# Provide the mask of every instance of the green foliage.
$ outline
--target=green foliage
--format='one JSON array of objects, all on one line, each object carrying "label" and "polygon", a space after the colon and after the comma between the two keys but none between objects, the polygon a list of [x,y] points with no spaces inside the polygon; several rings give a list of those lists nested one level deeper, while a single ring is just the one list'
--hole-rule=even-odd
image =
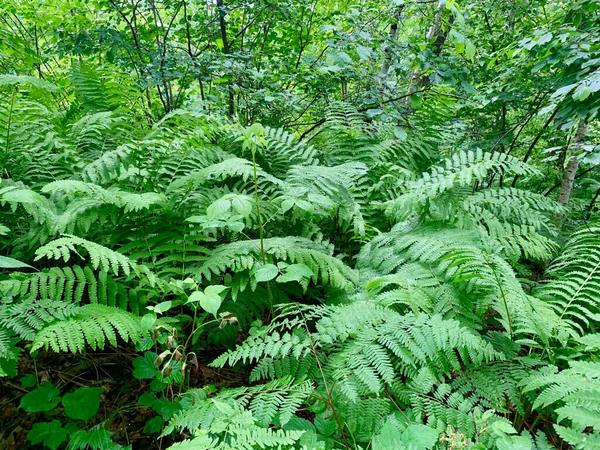
[{"label": "green foliage", "polygon": [[[30,444],[53,448],[114,450],[125,436],[152,435],[151,441],[174,449],[387,450],[600,448],[599,320],[600,263],[598,114],[600,110],[600,8],[594,0],[489,2],[483,1],[314,2],[307,0],[198,2],[162,0],[31,3],[9,0],[0,5],[0,333],[0,376],[22,379],[21,411],[37,415],[27,434]],[[121,356],[119,401],[99,405],[116,392],[98,381],[85,383],[91,371],[67,377],[53,365],[83,359],[93,365],[100,351]],[[116,417],[144,419],[133,431],[115,432]]]},{"label": "green foliage", "polygon": [[[292,446],[302,435],[302,431],[295,431],[273,430],[256,425],[257,419],[253,417],[252,413],[224,402],[215,402],[212,414],[206,421],[198,436],[174,445],[169,448],[176,450],[197,448],[216,449],[224,450],[243,449],[251,450],[255,448],[280,448],[284,446]],[[226,435],[228,440],[219,443],[218,435]]]},{"label": "green foliage", "polygon": [[61,399],[59,396],[60,391],[54,387],[51,383],[45,382],[32,391],[23,396],[20,403],[20,407],[29,412],[35,412],[51,410],[57,406]]},{"label": "green foliage", "polygon": [[103,349],[107,340],[113,346],[117,346],[117,336],[126,341],[140,342],[142,332],[138,318],[131,314],[114,307],[90,304],[80,307],[76,315],[70,318],[47,325],[38,332],[33,340],[32,350],[43,348],[58,352],[62,351],[66,352],[70,351],[75,353],[83,351],[88,344],[92,349]]},{"label": "green foliage", "polygon": [[105,390],[101,388],[80,388],[72,393],[65,394],[62,399],[62,403],[66,414],[69,418],[86,421],[95,416],[100,406],[100,397]]},{"label": "green foliage", "polygon": [[576,448],[595,448],[600,442],[600,426],[598,419],[600,408],[598,385],[600,378],[600,365],[595,362],[571,361],[568,368],[559,372],[555,368],[548,367],[529,377],[523,381],[524,392],[540,391],[532,406],[538,409],[547,407],[554,404],[562,405],[555,410],[557,416],[554,427],[558,435],[565,441]]},{"label": "green foliage", "polygon": [[560,316],[568,326],[568,330],[557,330],[563,334],[559,337],[564,339],[566,333],[576,335],[581,334],[587,330],[598,309],[598,294],[600,290],[600,255],[598,251],[600,240],[600,228],[594,224],[577,230],[565,244],[563,252],[551,264],[547,271],[550,280],[540,287],[538,295],[552,305]]},{"label": "green foliage", "polygon": [[34,445],[43,442],[44,445],[52,450],[56,450],[67,438],[67,431],[62,426],[58,420],[54,420],[50,422],[41,422],[35,423],[27,435],[28,439]]}]

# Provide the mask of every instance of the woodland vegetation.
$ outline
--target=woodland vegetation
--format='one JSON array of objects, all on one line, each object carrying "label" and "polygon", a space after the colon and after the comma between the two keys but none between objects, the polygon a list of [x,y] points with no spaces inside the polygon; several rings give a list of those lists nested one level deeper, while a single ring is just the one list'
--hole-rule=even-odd
[{"label": "woodland vegetation", "polygon": [[369,450],[496,449],[501,450],[600,449],[600,145],[600,4],[593,0],[53,0],[0,0],[0,449],[190,449]]}]

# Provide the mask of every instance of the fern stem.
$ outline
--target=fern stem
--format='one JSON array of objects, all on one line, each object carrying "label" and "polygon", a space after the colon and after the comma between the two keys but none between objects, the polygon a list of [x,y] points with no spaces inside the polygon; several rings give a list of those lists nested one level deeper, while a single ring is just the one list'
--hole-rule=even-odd
[{"label": "fern stem", "polygon": [[262,262],[265,263],[266,261],[266,256],[264,248],[264,225],[263,225],[260,207],[260,201],[258,187],[257,169],[256,158],[256,150],[252,149],[253,174],[253,178],[255,195],[255,201],[257,213],[257,218],[259,230],[260,250]]},{"label": "fern stem", "polygon": [[496,270],[495,271],[492,265],[491,268],[499,288],[501,294],[505,309],[507,317],[509,335],[512,340],[513,338],[513,329],[511,317],[506,296],[502,287],[502,284],[499,279]]},{"label": "fern stem", "polygon": [[304,315],[300,309],[300,314],[303,320],[303,324],[306,330],[309,341],[310,342],[311,350],[315,358],[315,360],[322,378],[324,387],[328,397],[328,402],[331,409],[339,431],[345,447],[349,450],[351,448],[348,443],[344,431],[343,426],[341,422],[336,409],[333,402],[333,398],[329,387],[327,382],[326,377],[317,353],[312,336],[308,328]]},{"label": "fern stem", "polygon": [[16,95],[16,90],[13,90],[13,94],[11,98],[10,108],[7,122],[5,142],[5,150],[4,161],[3,165],[6,176],[10,177],[6,168],[8,159],[9,159],[10,134],[12,119],[14,108],[14,102]]},{"label": "fern stem", "polygon": [[[257,213],[257,218],[259,230],[260,250],[261,258],[263,265],[266,261],[266,255],[264,247],[264,226],[261,213],[260,206],[260,200],[258,186],[257,168],[256,159],[256,148],[253,146],[251,150],[253,167],[253,177],[255,196],[255,201]],[[271,282],[267,281],[267,289],[269,301],[270,311],[270,317],[274,316],[273,315],[273,295],[270,287],[270,283]]]}]

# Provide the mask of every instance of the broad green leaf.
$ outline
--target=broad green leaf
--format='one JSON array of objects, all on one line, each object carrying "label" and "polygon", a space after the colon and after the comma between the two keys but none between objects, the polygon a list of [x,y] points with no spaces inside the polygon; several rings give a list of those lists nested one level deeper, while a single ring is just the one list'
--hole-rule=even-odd
[{"label": "broad green leaf", "polygon": [[357,48],[357,52],[360,59],[365,61],[370,59],[370,58],[372,54],[372,50],[371,48],[360,45],[358,45]]},{"label": "broad green leaf", "polygon": [[63,396],[62,401],[65,413],[69,417],[73,419],[87,421],[96,415],[100,405],[100,397],[104,391],[104,388],[94,387],[82,387],[72,393],[68,393]]},{"label": "broad green leaf", "polygon": [[57,419],[50,422],[42,422],[34,423],[30,431],[28,432],[27,437],[31,443],[35,445],[43,442],[44,446],[45,446],[52,450],[56,450],[67,438],[67,431]]},{"label": "broad green leaf", "polygon": [[160,416],[156,416],[149,420],[144,427],[143,432],[145,434],[154,434],[159,433],[161,432],[164,425],[164,419]]},{"label": "broad green leaf", "polygon": [[578,88],[573,95],[574,100],[582,101],[586,100],[590,95],[592,92],[591,88],[588,86],[583,86],[579,88]]},{"label": "broad green leaf", "polygon": [[153,306],[152,305],[145,307],[148,309],[158,314],[161,314],[168,311],[172,306],[172,301],[165,301]]},{"label": "broad green leaf", "polygon": [[497,420],[492,423],[490,427],[491,429],[500,433],[512,434],[516,434],[517,430],[508,422],[503,420]]},{"label": "broad green leaf", "polygon": [[158,356],[155,352],[145,352],[143,357],[137,357],[133,362],[134,369],[133,376],[137,379],[151,379],[157,377],[158,371],[155,366],[154,362]]},{"label": "broad green leaf", "polygon": [[262,282],[269,281],[275,278],[279,273],[279,269],[273,264],[266,264],[258,267],[254,274],[257,282]]},{"label": "broad green leaf", "polygon": [[207,210],[207,214],[208,218],[217,218],[222,217],[224,213],[228,212],[231,208],[231,201],[224,199],[219,199],[208,206]]},{"label": "broad green leaf", "polygon": [[232,232],[237,233],[241,232],[245,227],[245,225],[243,222],[235,221],[230,221],[232,222],[227,222],[227,226]]},{"label": "broad green leaf", "polygon": [[29,412],[38,412],[51,410],[57,406],[60,401],[60,391],[49,382],[44,382],[37,388],[21,397],[20,407]]},{"label": "broad green leaf", "polygon": [[285,212],[289,210],[293,207],[295,203],[294,199],[286,199],[281,202],[282,212]]},{"label": "broad green leaf", "polygon": [[4,269],[27,268],[32,268],[33,270],[33,267],[25,263],[13,258],[4,256],[0,256],[0,269]]},{"label": "broad green leaf", "polygon": [[186,303],[196,303],[198,302],[205,297],[205,294],[201,291],[194,291],[189,295],[188,300]]},{"label": "broad green leaf", "polygon": [[533,442],[528,437],[524,436],[503,436],[496,441],[496,446],[498,450],[532,450],[533,446]]},{"label": "broad green leaf", "polygon": [[138,402],[139,405],[151,408],[155,403],[157,400],[156,396],[152,393],[150,392],[146,392],[139,397]]},{"label": "broad green leaf", "polygon": [[187,303],[194,303],[198,302],[203,309],[217,317],[218,310],[221,306],[222,300],[220,293],[229,288],[225,286],[219,285],[213,285],[206,288],[204,292],[198,291],[193,292],[189,297]]},{"label": "broad green leaf", "polygon": [[152,313],[149,313],[144,315],[141,319],[140,324],[142,330],[145,331],[150,331],[156,322],[157,318],[156,314]]},{"label": "broad green leaf", "polygon": [[422,98],[420,95],[416,94],[410,96],[410,100],[411,108],[416,110],[421,108],[422,104]]},{"label": "broad green leaf", "polygon": [[231,204],[234,210],[239,214],[245,217],[249,216],[251,214],[253,206],[251,201],[248,196],[238,195],[231,200]]},{"label": "broad green leaf", "polygon": [[407,138],[407,133],[405,129],[401,127],[395,127],[394,129],[394,133],[395,137],[402,141],[405,141]]},{"label": "broad green leaf", "polygon": [[198,215],[200,216],[191,216],[184,220],[187,222],[194,223],[205,223],[207,220],[207,216],[203,215]]},{"label": "broad green leaf", "polygon": [[326,413],[322,413],[315,417],[314,424],[319,433],[325,436],[331,436],[338,430],[336,422],[332,418],[328,418]]},{"label": "broad green leaf", "polygon": [[438,440],[439,432],[428,426],[420,424],[410,424],[403,432],[401,436],[401,440],[407,448],[409,446],[415,450],[431,450]]},{"label": "broad green leaf", "polygon": [[206,311],[212,314],[216,318],[220,307],[222,302],[221,296],[217,293],[207,293],[205,289],[204,298],[200,299],[200,306]]},{"label": "broad green leaf", "polygon": [[472,41],[468,40],[467,39],[465,51],[465,55],[470,59],[473,59],[476,53],[476,48]]},{"label": "broad green leaf", "polygon": [[285,273],[279,276],[276,281],[282,283],[293,281],[300,281],[303,279],[312,277],[314,274],[309,267],[304,264],[291,264],[285,268]]},{"label": "broad green leaf", "polygon": [[380,431],[377,435],[373,437],[372,444],[372,450],[397,450],[401,448],[400,444],[402,437],[402,433],[394,423],[389,420],[383,425]]},{"label": "broad green leaf", "polygon": [[30,388],[34,386],[35,386],[37,379],[36,381],[36,376],[33,374],[29,374],[20,378],[20,382],[22,387],[26,388]]},{"label": "broad green leaf", "polygon": [[551,98],[554,98],[562,96],[567,94],[573,90],[577,85],[575,84],[569,84],[571,85],[564,86],[558,89],[552,94]]},{"label": "broad green leaf", "polygon": [[115,445],[111,440],[113,433],[98,426],[90,430],[79,430],[72,434],[69,443],[68,450],[87,450],[89,447],[93,450],[100,450],[113,449]]},{"label": "broad green leaf", "polygon": [[170,420],[177,411],[181,410],[181,405],[177,402],[171,401],[164,397],[162,397],[156,401],[153,406],[154,411],[160,414],[164,420]]}]

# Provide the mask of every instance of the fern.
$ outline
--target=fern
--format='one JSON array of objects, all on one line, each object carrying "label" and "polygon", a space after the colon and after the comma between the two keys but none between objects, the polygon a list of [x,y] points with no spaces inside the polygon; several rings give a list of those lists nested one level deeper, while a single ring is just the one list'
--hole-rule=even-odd
[{"label": "fern", "polygon": [[[548,269],[547,274],[551,278],[537,290],[537,295],[552,304],[560,318],[572,329],[572,333],[582,334],[589,325],[591,319],[598,310],[597,300],[600,293],[600,254],[598,250],[600,242],[600,228],[595,225],[585,227],[575,232],[570,240],[566,243],[562,254],[554,260]],[[566,331],[563,328],[563,338]]]},{"label": "fern", "polygon": [[62,192],[68,195],[81,195],[94,198],[98,202],[106,204],[112,204],[120,208],[123,208],[125,213],[147,209],[154,205],[160,205],[166,203],[166,199],[163,195],[152,192],[139,194],[122,191],[118,189],[104,189],[97,185],[76,180],[62,180],[45,185],[42,189],[42,193],[53,193]]},{"label": "fern", "polygon": [[[350,286],[356,277],[352,270],[346,266],[342,261],[328,254],[322,246],[307,239],[292,237],[284,238],[270,238],[263,240],[264,253],[275,261],[286,261],[304,264],[313,272],[312,280],[315,284],[319,280],[324,283],[343,288]],[[209,280],[215,275],[220,275],[229,269],[236,271],[252,269],[258,263],[261,245],[258,240],[235,242],[218,247],[210,253],[208,257],[198,269],[198,275]]]},{"label": "fern", "polygon": [[0,305],[0,326],[15,333],[19,337],[32,342],[35,338],[37,333],[46,326],[56,321],[63,321],[75,316],[80,312],[77,306],[57,300],[24,300],[26,301],[15,303],[8,303]]},{"label": "fern", "polygon": [[81,246],[87,251],[93,268],[102,270],[106,272],[112,272],[117,276],[121,270],[125,275],[129,275],[133,271],[136,275],[146,277],[152,285],[156,282],[155,277],[146,267],[138,265],[125,256],[100,245],[75,236],[67,235],[66,237],[60,238],[53,241],[40,248],[36,252],[36,261],[43,258],[56,259],[61,259],[65,262],[69,261],[72,253],[79,255],[75,246]]},{"label": "fern", "polygon": [[32,346],[32,351],[42,348],[51,349],[56,352],[66,352],[79,353],[85,351],[85,346],[89,345],[92,349],[103,349],[107,340],[110,345],[116,346],[118,336],[125,341],[139,342],[142,334],[139,319],[131,314],[117,308],[100,305],[86,305],[81,307],[76,315],[70,318],[56,322],[42,328],[35,336]]},{"label": "fern", "polygon": [[81,304],[86,302],[102,304],[108,306],[118,306],[123,309],[129,309],[135,313],[139,313],[143,304],[141,297],[137,290],[123,284],[105,271],[95,273],[89,266],[81,267],[76,264],[68,267],[60,268],[55,267],[42,271],[29,274],[12,274],[12,278],[16,283],[15,292],[24,298],[33,298],[46,299],[76,304]]},{"label": "fern", "polygon": [[[432,203],[428,208],[429,214],[445,218],[450,217],[448,206],[443,204],[450,198],[446,195],[450,190],[472,185],[474,181],[482,181],[491,173],[498,173],[511,172],[519,175],[530,176],[537,173],[533,168],[526,165],[516,158],[500,153],[485,153],[479,149],[475,152],[462,152],[446,160],[444,165],[435,168],[429,173],[424,173],[422,178],[408,183],[406,187],[408,192],[386,204],[386,214],[399,220],[403,219],[414,213],[422,212],[426,202]],[[464,192],[458,195],[466,196]]]},{"label": "fern", "polygon": [[[292,446],[302,435],[302,431],[292,431],[276,430],[260,427],[251,413],[222,401],[214,401],[211,415],[206,418],[200,432],[196,433],[200,436],[174,445],[168,448],[175,450],[198,448],[226,450],[242,449],[251,450],[258,448],[279,448]],[[224,436],[223,440],[219,439],[220,434]]]},{"label": "fern", "polygon": [[541,409],[556,403],[563,405],[555,410],[557,415],[554,427],[559,436],[571,445],[582,448],[594,448],[600,441],[600,423],[598,419],[600,412],[600,365],[594,362],[570,361],[568,369],[558,372],[555,367],[547,367],[525,379],[522,383],[524,392],[540,391],[533,404],[533,408]]}]

